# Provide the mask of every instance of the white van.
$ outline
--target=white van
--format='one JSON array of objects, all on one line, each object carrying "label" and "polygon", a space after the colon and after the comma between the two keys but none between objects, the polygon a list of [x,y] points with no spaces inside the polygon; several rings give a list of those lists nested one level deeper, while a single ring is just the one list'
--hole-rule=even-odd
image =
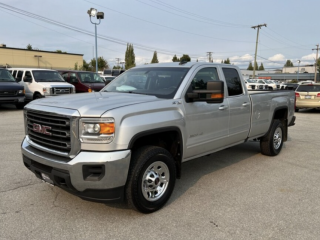
[{"label": "white van", "polygon": [[71,94],[75,93],[75,87],[72,85],[66,82],[56,70],[47,69],[25,68],[11,68],[7,70],[9,70],[18,83],[24,86],[25,91],[26,101],[32,101],[32,100],[45,97],[56,96],[64,94]]}]

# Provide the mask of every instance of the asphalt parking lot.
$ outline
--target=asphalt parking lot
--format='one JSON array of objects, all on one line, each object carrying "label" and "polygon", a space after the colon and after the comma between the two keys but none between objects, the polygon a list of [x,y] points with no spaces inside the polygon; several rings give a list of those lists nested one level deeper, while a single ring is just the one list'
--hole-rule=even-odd
[{"label": "asphalt parking lot", "polygon": [[127,208],[125,204],[120,203],[106,204],[95,203],[82,200],[58,188],[43,183],[24,167],[21,156],[20,145],[24,135],[22,110],[16,110],[14,106],[6,105],[0,107],[0,239],[148,239],[292,239],[320,239],[320,189],[319,185],[320,175],[320,111],[312,110],[303,110],[295,114],[297,118],[295,126],[289,128],[289,138],[279,155],[275,157],[261,156],[258,142],[250,142],[201,158],[183,164],[182,177],[176,184],[172,197],[164,208],[157,212],[147,215],[142,214]]}]

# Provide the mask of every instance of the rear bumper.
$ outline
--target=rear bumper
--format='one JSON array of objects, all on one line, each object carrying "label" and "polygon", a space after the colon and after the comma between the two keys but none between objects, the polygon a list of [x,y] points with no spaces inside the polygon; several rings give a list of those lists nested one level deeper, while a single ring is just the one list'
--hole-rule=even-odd
[{"label": "rear bumper", "polygon": [[130,163],[131,151],[127,150],[114,152],[80,152],[75,158],[71,159],[66,158],[47,153],[34,148],[25,139],[22,143],[22,154],[24,165],[40,179],[45,180],[42,175],[43,173],[50,178],[50,183],[86,200],[102,202],[117,200],[122,199]]},{"label": "rear bumper", "polygon": [[302,101],[297,100],[296,103],[296,108],[320,108],[320,99],[318,102]]}]

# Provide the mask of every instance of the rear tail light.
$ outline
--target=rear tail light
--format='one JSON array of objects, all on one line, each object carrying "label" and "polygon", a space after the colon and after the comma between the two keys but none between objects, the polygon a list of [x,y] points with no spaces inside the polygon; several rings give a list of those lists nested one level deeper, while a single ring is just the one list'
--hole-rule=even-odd
[{"label": "rear tail light", "polygon": [[300,97],[300,94],[296,92],[295,95],[296,97]]},{"label": "rear tail light", "polygon": [[320,97],[320,93],[319,94],[318,92],[317,97]]}]

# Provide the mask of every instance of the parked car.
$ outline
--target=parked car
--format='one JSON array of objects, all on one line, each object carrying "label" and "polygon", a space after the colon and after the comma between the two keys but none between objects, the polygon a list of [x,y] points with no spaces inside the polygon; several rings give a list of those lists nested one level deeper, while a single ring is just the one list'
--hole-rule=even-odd
[{"label": "parked car", "polygon": [[1,68],[0,69],[0,104],[5,104],[3,103],[10,104],[14,104],[18,109],[22,109],[24,107],[25,103],[25,94],[24,87],[17,83],[11,74],[7,69]]},{"label": "parked car", "polygon": [[96,92],[101,90],[106,85],[104,80],[103,79],[98,73],[85,71],[69,70],[59,70],[59,72],[65,81],[75,86],[76,92],[77,93],[92,92]]},{"label": "parked car", "polygon": [[71,94],[75,93],[75,88],[70,84],[64,81],[60,74],[55,70],[48,69],[26,68],[10,68],[10,71],[12,71],[12,74],[18,83],[24,87],[26,97],[26,101],[31,101],[39,98],[57,96],[67,94]]},{"label": "parked car", "polygon": [[264,90],[268,89],[268,86],[266,84],[258,83],[259,82],[255,79],[248,79],[244,81],[246,82],[245,83],[248,90]]},{"label": "parked car", "polygon": [[320,108],[320,83],[315,83],[313,84],[300,84],[295,91],[296,99],[296,104],[295,111],[298,113],[299,109],[306,108]]},{"label": "parked car", "polygon": [[240,69],[233,65],[198,62],[189,62],[183,63],[173,62],[169,63],[142,65],[132,68],[119,76],[99,92],[60,97],[54,101],[43,99],[25,106],[25,137],[21,146],[24,165],[40,179],[63,189],[84,199],[98,201],[119,200],[125,198],[129,206],[144,213],[151,213],[163,207],[170,197],[175,185],[176,178],[180,178],[184,162],[204,156],[252,140],[259,142],[261,153],[270,156],[278,155],[288,137],[288,127],[294,125],[294,91],[282,91],[248,92],[244,84]]},{"label": "parked car", "polygon": [[116,78],[115,76],[103,75],[101,75],[101,76],[104,81],[106,85],[109,84],[112,80]]},{"label": "parked car", "polygon": [[280,89],[283,90],[296,90],[296,88],[300,85],[297,83],[284,83],[286,84],[282,84]]},{"label": "parked car", "polygon": [[[258,79],[258,83],[264,84],[267,85],[269,90],[277,90],[277,84],[276,84],[270,80],[262,79]],[[279,86],[280,88],[280,85]]]}]

